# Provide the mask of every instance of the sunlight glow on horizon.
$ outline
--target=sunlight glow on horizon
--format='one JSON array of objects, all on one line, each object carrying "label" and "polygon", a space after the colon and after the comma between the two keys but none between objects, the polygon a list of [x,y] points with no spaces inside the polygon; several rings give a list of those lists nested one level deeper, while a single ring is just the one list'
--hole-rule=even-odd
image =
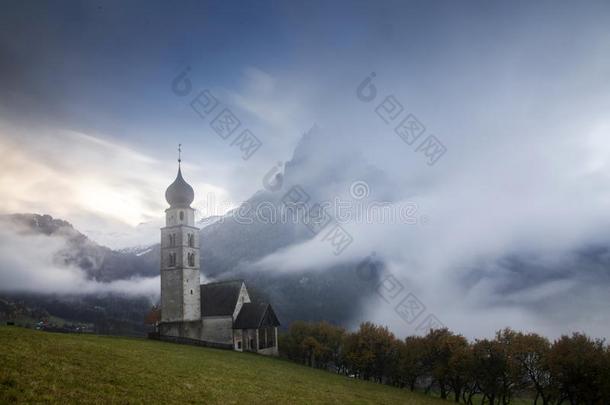
[{"label": "sunlight glow on horizon", "polygon": [[[135,236],[125,238],[124,245],[112,235],[137,234],[137,228],[150,223],[161,226],[167,204],[164,197],[165,189],[175,179],[174,163],[162,161],[135,151],[128,146],[117,144],[106,138],[71,131],[49,134],[37,134],[37,142],[28,142],[28,137],[11,137],[11,131],[1,130],[0,143],[4,146],[0,154],[0,212],[5,214],[20,213],[48,214],[72,223],[81,231],[99,243],[109,245],[113,248],[124,247],[139,243]],[[197,176],[202,174],[195,165],[188,163],[186,176],[196,190],[197,199],[193,205],[199,214],[221,215],[235,207],[227,191],[221,187],[202,181]],[[144,241],[153,240],[158,236],[156,227],[145,228]],[[65,157],[65,146],[68,142],[71,146],[70,155]]]}]

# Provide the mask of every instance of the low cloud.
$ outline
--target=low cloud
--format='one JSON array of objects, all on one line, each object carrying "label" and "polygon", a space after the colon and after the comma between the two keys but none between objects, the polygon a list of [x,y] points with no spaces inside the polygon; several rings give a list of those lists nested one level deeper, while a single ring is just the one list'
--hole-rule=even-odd
[{"label": "low cloud", "polygon": [[35,234],[29,234],[15,228],[5,226],[0,231],[0,256],[3,260],[0,264],[0,291],[9,292],[24,292],[50,294],[63,294],[78,295],[116,293],[131,296],[145,296],[154,300],[158,299],[160,282],[159,277],[144,278],[140,277],[109,282],[98,282],[87,277],[84,271],[74,265],[64,265],[58,259],[68,248],[65,239],[60,236]]},{"label": "low cloud", "polygon": [[[329,167],[324,153],[316,154],[316,150],[333,149],[333,160],[341,162],[348,156],[358,156],[366,136],[355,131],[350,133],[350,143],[327,132],[307,142],[310,160],[302,159],[291,169],[300,171],[299,185],[318,194],[319,199],[347,198],[351,182],[366,178],[367,171],[386,172],[387,176],[368,176],[370,200],[390,201],[397,206],[415,201],[425,221],[410,225],[400,221],[368,223],[350,222],[341,225],[354,238],[352,243],[342,254],[334,255],[330,244],[319,235],[274,252],[255,263],[254,267],[282,272],[324,271],[336,265],[354,266],[372,253],[385,262],[389,271],[404,288],[397,301],[388,303],[374,297],[354,323],[369,320],[386,323],[399,333],[415,333],[420,320],[415,324],[407,324],[397,315],[395,308],[405,293],[412,292],[426,307],[426,315],[433,314],[447,326],[470,337],[492,335],[495,330],[507,326],[525,330],[536,330],[552,336],[580,329],[600,337],[610,333],[603,297],[610,289],[610,279],[607,268],[594,268],[595,258],[588,258],[582,251],[592,246],[606,246],[610,242],[601,230],[608,227],[607,202],[610,196],[603,167],[608,166],[608,157],[590,145],[600,140],[593,129],[582,136],[589,141],[579,145],[569,140],[571,129],[557,130],[546,137],[526,140],[527,146],[507,158],[508,140],[501,137],[481,155],[471,155],[471,161],[446,159],[433,168],[412,159],[397,163],[390,152],[384,162],[364,158],[344,167],[339,180],[335,171],[326,176],[307,176],[302,173],[317,173],[320,167]],[[397,187],[393,184],[399,175],[412,187]],[[581,153],[582,160],[571,159],[573,153]],[[400,138],[387,140],[402,146]],[[386,170],[399,167],[393,176]],[[546,153],[552,154],[553,159],[543,159]],[[279,194],[286,192],[291,185],[287,185]]]}]

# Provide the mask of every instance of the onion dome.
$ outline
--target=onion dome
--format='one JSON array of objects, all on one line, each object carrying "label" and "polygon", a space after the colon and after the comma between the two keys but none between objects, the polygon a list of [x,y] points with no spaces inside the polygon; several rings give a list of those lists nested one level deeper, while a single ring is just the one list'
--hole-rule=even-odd
[{"label": "onion dome", "polygon": [[167,189],[165,195],[166,200],[170,204],[170,208],[188,208],[194,200],[194,191],[192,187],[184,180],[182,176],[180,166],[179,168],[176,179]]}]

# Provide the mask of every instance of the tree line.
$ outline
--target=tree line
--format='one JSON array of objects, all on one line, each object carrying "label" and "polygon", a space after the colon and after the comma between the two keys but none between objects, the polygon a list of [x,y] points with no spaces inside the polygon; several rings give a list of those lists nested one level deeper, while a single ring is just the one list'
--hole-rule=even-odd
[{"label": "tree line", "polygon": [[480,339],[470,342],[463,336],[444,329],[430,330],[426,336],[410,336],[401,340],[385,327],[368,322],[361,324],[357,331],[351,332],[326,322],[314,323],[296,321],[280,336],[279,349],[282,357],[316,368],[326,369],[352,377],[392,385],[413,391],[417,390],[467,404],[507,405],[515,398],[530,398],[535,405],[584,404],[596,405],[610,404],[610,349],[603,340],[593,339],[582,333],[575,333],[553,341],[534,333],[523,333],[507,328],[497,332],[494,339]]}]

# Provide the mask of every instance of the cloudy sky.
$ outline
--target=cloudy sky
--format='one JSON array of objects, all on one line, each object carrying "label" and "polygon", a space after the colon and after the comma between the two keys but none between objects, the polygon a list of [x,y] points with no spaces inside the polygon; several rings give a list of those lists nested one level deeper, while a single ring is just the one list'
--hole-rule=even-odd
[{"label": "cloudy sky", "polygon": [[[183,144],[183,172],[196,191],[195,205],[201,216],[224,213],[262,188],[261,179],[276,163],[289,161],[303,133],[317,123],[326,137],[309,148],[308,182],[336,194],[349,192],[345,185],[329,184],[333,178],[367,181],[370,198],[399,203],[413,200],[429,220],[425,227],[401,224],[348,224],[355,241],[349,252],[337,257],[318,252],[317,245],[303,243],[263,259],[288,271],[327,266],[377,252],[400,277],[409,280],[427,306],[453,327],[469,320],[475,333],[486,333],[507,323],[542,329],[550,334],[573,327],[608,337],[610,320],[604,313],[610,291],[598,276],[580,276],[576,267],[565,273],[578,249],[610,243],[607,233],[610,215],[610,7],[607,2],[413,2],[409,1],[287,2],[182,2],[180,6],[158,2],[59,2],[52,5],[8,1],[0,8],[0,213],[45,212],[67,220],[96,241],[114,248],[156,242],[165,204],[163,192],[175,176],[177,143]],[[192,100],[206,88],[219,103],[217,111],[227,107],[263,144],[247,161],[237,146],[217,135],[210,125],[212,115],[202,118],[191,107]],[[397,123],[411,113],[447,150],[434,165],[394,132]],[[525,256],[543,267],[543,275],[516,277],[502,260],[513,255]],[[390,95],[403,107],[395,121],[376,108]],[[373,73],[374,99],[365,102],[357,87]],[[378,305],[368,317],[396,322],[388,309]],[[579,305],[564,306],[567,296]]]}]

